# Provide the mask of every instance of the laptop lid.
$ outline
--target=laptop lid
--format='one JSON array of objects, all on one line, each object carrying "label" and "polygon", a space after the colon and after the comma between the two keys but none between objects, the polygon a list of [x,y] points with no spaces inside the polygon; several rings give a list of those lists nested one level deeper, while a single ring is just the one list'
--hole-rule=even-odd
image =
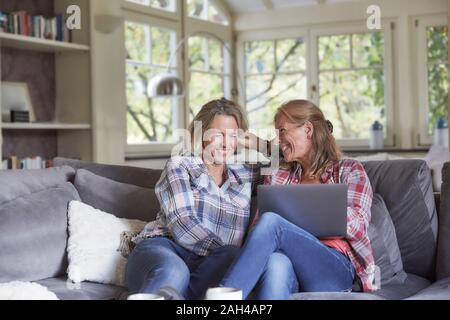
[{"label": "laptop lid", "polygon": [[317,238],[340,237],[345,237],[347,233],[347,198],[348,186],[345,184],[307,184],[303,185],[264,185],[258,186],[258,205],[259,213],[273,212],[283,217],[287,220],[312,234]]}]

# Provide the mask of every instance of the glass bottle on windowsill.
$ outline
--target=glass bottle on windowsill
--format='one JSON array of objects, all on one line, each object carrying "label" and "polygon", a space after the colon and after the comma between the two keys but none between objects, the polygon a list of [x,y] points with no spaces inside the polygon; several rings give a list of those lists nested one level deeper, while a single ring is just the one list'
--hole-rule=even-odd
[{"label": "glass bottle on windowsill", "polygon": [[379,121],[375,121],[372,125],[371,127],[369,141],[369,145],[370,149],[375,150],[380,150],[384,148],[384,139],[383,126]]},{"label": "glass bottle on windowsill", "polygon": [[441,117],[436,123],[434,135],[434,146],[438,146],[447,147],[449,146],[449,137],[448,124],[447,120]]}]

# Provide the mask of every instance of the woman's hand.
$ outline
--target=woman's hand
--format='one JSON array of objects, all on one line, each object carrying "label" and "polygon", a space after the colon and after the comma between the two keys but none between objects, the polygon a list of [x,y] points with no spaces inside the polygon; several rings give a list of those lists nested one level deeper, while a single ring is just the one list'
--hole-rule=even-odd
[{"label": "woman's hand", "polygon": [[271,143],[274,143],[274,140],[276,141],[276,137],[272,142],[267,140],[265,140],[260,138],[254,134],[248,131],[247,132],[239,134],[238,137],[238,144],[239,148],[244,149],[256,150],[257,151],[262,153],[266,155],[270,155],[271,153]]}]

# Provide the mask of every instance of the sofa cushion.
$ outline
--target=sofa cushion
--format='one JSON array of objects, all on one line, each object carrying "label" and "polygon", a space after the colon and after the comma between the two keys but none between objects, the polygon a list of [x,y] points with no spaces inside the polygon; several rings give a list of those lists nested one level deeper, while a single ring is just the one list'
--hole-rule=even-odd
[{"label": "sofa cushion", "polygon": [[159,202],[155,194],[154,189],[144,188],[137,186],[118,182],[95,174],[89,171],[82,169],[77,170],[74,184],[83,202],[97,209],[113,214],[117,217],[131,219],[138,219],[144,221],[154,221],[159,210]]},{"label": "sofa cushion", "polygon": [[378,290],[371,293],[388,300],[400,300],[405,299],[412,296],[430,285],[431,283],[430,281],[422,277],[412,274],[407,274],[407,277],[404,283],[391,283],[383,286]]},{"label": "sofa cushion", "polygon": [[421,277],[409,274],[407,278],[403,284],[391,284],[384,286],[379,290],[371,293],[345,292],[307,292],[294,294],[290,299],[297,300],[399,300],[407,298],[426,288],[430,285],[429,281]]},{"label": "sofa cushion", "polygon": [[76,171],[72,168],[64,165],[63,167],[38,170],[0,170],[0,195],[0,204],[13,200],[21,196],[27,195],[62,184],[70,180],[69,179]]},{"label": "sofa cushion", "polygon": [[368,233],[374,254],[375,264],[380,268],[381,286],[391,283],[403,283],[407,276],[403,269],[400,250],[398,244],[393,223],[383,199],[380,194],[375,194],[373,200],[371,210],[371,220]]},{"label": "sofa cushion", "polygon": [[35,281],[64,274],[67,267],[66,245],[67,241],[67,211],[69,202],[73,200],[79,200],[79,195],[71,183],[67,182],[65,184],[20,197],[0,205],[0,282],[21,281]]},{"label": "sofa cushion", "polygon": [[394,160],[392,161],[381,161],[365,162],[364,165],[374,191],[382,196],[393,221],[405,271],[432,280],[435,275],[435,265],[437,238],[437,217],[432,188],[432,180],[429,168],[423,160]]},{"label": "sofa cushion", "polygon": [[56,167],[65,166],[69,166],[75,169],[85,169],[97,175],[111,179],[115,181],[147,188],[154,188],[161,175],[161,170],[155,170],[143,168],[124,166],[100,164],[96,164],[77,160],[62,158],[58,157],[53,159],[53,165]]},{"label": "sofa cushion", "polygon": [[450,277],[439,280],[408,299],[409,300],[450,300]]},{"label": "sofa cushion", "polygon": [[442,175],[443,179],[440,202],[439,219],[439,235],[438,248],[436,272],[436,277],[438,280],[450,277],[450,163],[446,163],[444,166]]},{"label": "sofa cushion", "polygon": [[381,297],[368,293],[341,292],[304,292],[300,293],[293,294],[290,298],[290,300],[386,300]]},{"label": "sofa cushion", "polygon": [[126,299],[127,295],[127,291],[125,288],[116,286],[89,282],[85,282],[78,284],[74,284],[68,281],[66,277],[61,277],[57,278],[50,278],[36,282],[46,287],[55,294],[61,300],[119,300]]}]

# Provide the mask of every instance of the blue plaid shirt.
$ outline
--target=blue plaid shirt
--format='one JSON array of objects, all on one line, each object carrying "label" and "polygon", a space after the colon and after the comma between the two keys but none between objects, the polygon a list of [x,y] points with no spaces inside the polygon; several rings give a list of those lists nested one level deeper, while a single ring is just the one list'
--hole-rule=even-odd
[{"label": "blue plaid shirt", "polygon": [[215,182],[200,157],[192,156],[175,156],[168,161],[160,179],[156,185],[155,191],[161,206],[160,210],[155,221],[148,223],[144,229],[133,241],[137,243],[146,238],[164,236],[174,239],[178,244],[200,256],[207,256],[212,250],[225,245],[241,246],[249,224],[252,187],[256,184],[262,182],[258,168],[245,165],[230,165],[226,167],[227,179],[220,188]]}]

